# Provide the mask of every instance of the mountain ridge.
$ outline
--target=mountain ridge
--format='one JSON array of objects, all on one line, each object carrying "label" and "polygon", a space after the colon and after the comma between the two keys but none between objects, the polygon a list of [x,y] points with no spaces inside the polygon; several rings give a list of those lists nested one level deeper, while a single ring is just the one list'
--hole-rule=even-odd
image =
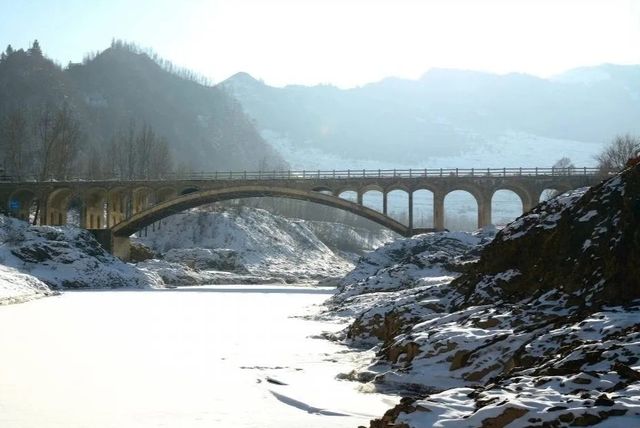
[{"label": "mountain ridge", "polygon": [[[284,140],[295,150],[316,149],[326,154],[348,159],[369,159],[405,165],[416,160],[459,155],[483,147],[511,133],[533,136],[530,140],[545,138],[595,145],[608,142],[618,134],[640,133],[640,89],[640,65],[621,66],[605,65],[571,70],[562,75],[547,79],[521,73],[497,74],[465,70],[432,69],[416,80],[391,77],[355,88],[341,89],[334,86],[296,86],[274,87],[254,79],[248,84],[232,77],[218,84],[237,98],[264,136],[278,148],[278,140]],[[569,83],[571,75],[594,73],[599,71],[608,75],[609,79],[596,79],[590,84]],[[517,140],[509,143],[516,153]],[[594,146],[590,146],[591,157],[596,153]]]}]

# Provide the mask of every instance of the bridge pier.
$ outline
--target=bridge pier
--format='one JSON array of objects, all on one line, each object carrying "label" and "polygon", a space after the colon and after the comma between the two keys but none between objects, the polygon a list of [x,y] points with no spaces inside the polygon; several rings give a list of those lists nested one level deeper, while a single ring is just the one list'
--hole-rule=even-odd
[{"label": "bridge pier", "polygon": [[478,228],[483,228],[492,224],[492,213],[491,198],[487,199],[486,197],[480,199],[478,203]]},{"label": "bridge pier", "polygon": [[409,235],[412,235],[413,227],[413,192],[409,192],[408,195],[408,229]]},{"label": "bridge pier", "polygon": [[444,201],[445,195],[442,193],[434,192],[433,197],[433,226],[436,231],[442,231],[445,229],[444,220]]},{"label": "bridge pier", "polygon": [[386,216],[388,212],[388,196],[387,192],[383,192],[383,214]]},{"label": "bridge pier", "polygon": [[93,234],[95,238],[102,246],[102,247],[113,255],[124,261],[128,261],[130,258],[130,252],[131,248],[130,243],[130,238],[126,237],[114,236],[111,229],[92,229],[88,230]]}]

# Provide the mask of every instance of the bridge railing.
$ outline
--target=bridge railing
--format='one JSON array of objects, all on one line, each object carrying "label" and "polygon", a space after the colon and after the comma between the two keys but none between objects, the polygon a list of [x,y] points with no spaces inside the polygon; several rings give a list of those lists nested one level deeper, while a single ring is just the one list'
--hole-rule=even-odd
[{"label": "bridge railing", "polygon": [[402,169],[382,169],[372,170],[368,169],[328,170],[253,171],[205,172],[194,172],[186,174],[172,174],[171,178],[190,180],[270,180],[328,179],[371,178],[404,178],[439,177],[502,177],[525,176],[590,176],[599,175],[600,169],[592,167],[583,167],[581,168],[448,168]]},{"label": "bridge railing", "polygon": [[[572,168],[435,168],[413,169],[385,169],[309,170],[265,171],[224,171],[177,173],[168,173],[158,177],[148,178],[137,178],[115,177],[101,179],[82,177],[72,177],[65,179],[48,181],[147,181],[170,180],[183,180],[187,181],[198,180],[293,180],[318,179],[382,178],[416,178],[439,177],[504,177],[527,176],[594,176],[600,174],[600,169],[592,167]],[[0,182],[25,181],[39,181],[31,177],[17,179],[7,176],[0,175]]]}]

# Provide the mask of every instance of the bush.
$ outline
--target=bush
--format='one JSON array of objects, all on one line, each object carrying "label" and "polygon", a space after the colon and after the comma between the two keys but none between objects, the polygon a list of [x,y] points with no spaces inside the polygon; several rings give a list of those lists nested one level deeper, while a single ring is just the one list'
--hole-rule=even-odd
[{"label": "bush", "polygon": [[602,174],[608,174],[612,172],[618,172],[622,170],[626,167],[629,160],[638,157],[640,150],[640,137],[632,136],[627,134],[622,136],[618,136],[613,140],[609,146],[605,148],[603,152],[596,156],[596,160],[598,163],[598,168]]}]

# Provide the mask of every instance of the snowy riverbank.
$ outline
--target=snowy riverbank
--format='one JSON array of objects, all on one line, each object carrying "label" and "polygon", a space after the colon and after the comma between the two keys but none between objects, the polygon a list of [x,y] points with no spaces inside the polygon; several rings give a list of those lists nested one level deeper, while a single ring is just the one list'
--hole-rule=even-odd
[{"label": "snowy riverbank", "polygon": [[117,288],[121,287],[148,288],[164,287],[164,281],[154,272],[125,263],[106,252],[95,240],[89,232],[70,226],[55,227],[47,226],[32,226],[22,221],[4,216],[0,216],[0,303],[16,303],[53,294],[53,290],[92,288]]},{"label": "snowy riverbank", "polygon": [[339,293],[330,300],[328,315],[351,318],[351,325],[334,337],[357,347],[373,347],[376,356],[366,368],[344,375],[381,391],[396,392],[404,396],[403,402],[369,425],[373,428],[419,428],[435,426],[466,427],[582,426],[599,424],[608,427],[636,426],[640,418],[640,292],[637,271],[639,211],[637,197],[640,191],[640,168],[635,168],[598,186],[566,194],[542,204],[501,230],[490,243],[480,235],[441,233],[425,235],[388,244],[362,260],[340,283]]},{"label": "snowy riverbank", "polygon": [[[32,226],[16,219],[0,216],[0,303],[15,303],[49,295],[55,290],[87,288],[110,288],[129,287],[140,288],[213,284],[239,284],[314,283],[318,280],[341,277],[353,267],[351,253],[345,257],[341,249],[357,252],[365,252],[389,239],[391,235],[384,233],[377,234],[343,225],[287,219],[259,209],[239,208],[223,212],[204,210],[192,210],[166,219],[140,234],[133,242],[151,247],[139,263],[124,263],[103,250],[89,232],[70,226]],[[335,249],[330,249],[323,240]]]}]

